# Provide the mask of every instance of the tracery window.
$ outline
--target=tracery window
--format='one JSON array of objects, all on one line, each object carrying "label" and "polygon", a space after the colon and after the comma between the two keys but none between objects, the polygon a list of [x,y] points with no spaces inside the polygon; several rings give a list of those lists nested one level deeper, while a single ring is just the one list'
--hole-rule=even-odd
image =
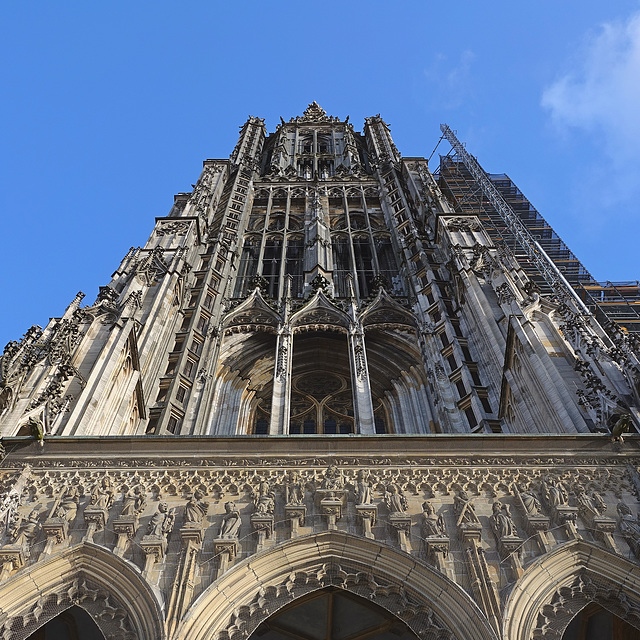
[{"label": "tracery window", "polygon": [[346,434],[354,432],[354,421],[353,400],[349,381],[342,376],[324,372],[317,372],[296,377],[293,382],[289,428],[289,434]]}]

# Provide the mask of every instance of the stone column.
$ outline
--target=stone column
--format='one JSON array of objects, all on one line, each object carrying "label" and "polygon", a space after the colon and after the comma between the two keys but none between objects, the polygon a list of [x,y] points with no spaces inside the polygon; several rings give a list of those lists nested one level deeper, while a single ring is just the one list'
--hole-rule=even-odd
[{"label": "stone column", "polygon": [[353,387],[354,409],[357,432],[363,434],[375,434],[375,428],[372,399],[369,378],[363,328],[354,323],[350,328],[348,336],[348,341],[351,369],[351,378]]},{"label": "stone column", "polygon": [[290,408],[292,352],[293,342],[291,331],[287,325],[279,329],[276,346],[275,363],[273,383],[271,416],[269,430],[269,435],[276,435],[288,433]]},{"label": "stone column", "polygon": [[298,535],[298,530],[300,526],[304,526],[306,514],[306,506],[303,504],[288,504],[284,507],[286,519],[289,520],[291,527],[291,538],[296,538]]},{"label": "stone column", "polygon": [[355,506],[358,514],[358,518],[362,526],[364,536],[370,539],[374,539],[374,536],[372,532],[372,528],[375,524],[377,519],[377,506],[374,504],[360,504]]}]

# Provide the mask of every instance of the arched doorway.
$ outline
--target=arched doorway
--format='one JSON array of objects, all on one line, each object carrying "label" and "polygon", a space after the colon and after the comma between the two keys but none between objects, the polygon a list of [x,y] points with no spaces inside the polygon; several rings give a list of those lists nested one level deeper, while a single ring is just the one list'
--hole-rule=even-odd
[{"label": "arched doorway", "polygon": [[562,640],[635,640],[640,635],[639,630],[609,611],[597,604],[592,602],[583,608],[570,622],[562,636]]},{"label": "arched doorway", "polygon": [[357,595],[341,589],[329,588],[314,592],[293,602],[277,612],[260,624],[250,637],[250,640],[366,640],[417,640],[416,634],[401,620],[385,609]]},{"label": "arched doorway", "polygon": [[72,606],[49,621],[28,637],[27,640],[105,640],[105,637],[91,617],[85,610],[77,606]]}]

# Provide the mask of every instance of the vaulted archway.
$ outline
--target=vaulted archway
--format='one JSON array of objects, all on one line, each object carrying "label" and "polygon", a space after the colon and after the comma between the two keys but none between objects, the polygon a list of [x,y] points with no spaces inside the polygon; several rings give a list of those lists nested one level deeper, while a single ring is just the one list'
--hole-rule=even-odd
[{"label": "vaulted archway", "polygon": [[309,594],[284,607],[259,625],[251,635],[250,640],[387,640],[392,637],[396,640],[418,640],[418,636],[399,618],[382,607],[346,590],[329,587]]},{"label": "vaulted archway", "polygon": [[79,606],[91,616],[105,638],[122,636],[130,640],[156,639],[162,640],[165,636],[161,606],[153,590],[134,567],[98,545],[83,543],[67,549],[18,572],[0,586],[0,639],[25,640],[50,621],[74,606]]},{"label": "vaulted archway", "polygon": [[345,597],[357,596],[386,610],[384,616],[393,615],[401,619],[412,632],[420,637],[436,637],[442,640],[467,639],[496,640],[496,634],[477,605],[463,589],[436,570],[413,557],[373,540],[356,537],[341,531],[329,531],[319,534],[299,537],[251,557],[236,565],[206,589],[192,605],[178,629],[178,635],[185,640],[244,640],[273,615],[305,597],[331,589],[341,591]]},{"label": "vaulted archway", "polygon": [[503,632],[504,640],[528,640],[533,637],[560,640],[574,617],[590,603],[595,603],[640,631],[640,567],[617,555],[611,554],[602,548],[583,541],[573,541],[560,546],[533,562],[514,586],[505,606]]}]

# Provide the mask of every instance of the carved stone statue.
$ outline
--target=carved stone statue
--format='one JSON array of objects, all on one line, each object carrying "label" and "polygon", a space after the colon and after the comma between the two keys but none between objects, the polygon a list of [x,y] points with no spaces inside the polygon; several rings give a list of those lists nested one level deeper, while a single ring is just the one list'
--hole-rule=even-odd
[{"label": "carved stone statue", "polygon": [[633,552],[638,556],[640,552],[640,516],[633,517],[631,509],[623,502],[619,502],[617,506],[617,510],[619,517],[618,525],[622,534],[627,541]]},{"label": "carved stone statue", "polygon": [[457,526],[468,524],[479,524],[479,520],[475,511],[475,508],[471,500],[466,491],[462,490],[458,495],[454,497],[454,511],[457,517]]},{"label": "carved stone statue", "polygon": [[285,493],[286,503],[292,505],[299,505],[304,503],[304,490],[298,472],[295,470],[289,473],[285,489]]},{"label": "carved stone statue", "polygon": [[385,494],[385,503],[389,510],[390,514],[399,514],[406,512],[408,505],[407,500],[402,490],[395,484],[393,483],[389,485]]},{"label": "carved stone statue", "polygon": [[330,465],[325,472],[321,487],[322,489],[333,490],[341,490],[344,486],[344,480],[342,472],[336,465]]},{"label": "carved stone statue", "polygon": [[221,524],[219,538],[234,539],[238,537],[238,533],[241,525],[241,519],[239,511],[238,511],[234,502],[230,501],[225,503],[225,512]]},{"label": "carved stone statue", "polygon": [[149,522],[148,529],[148,535],[159,537],[165,537],[171,530],[173,526],[175,518],[174,510],[169,510],[168,506],[166,502],[160,502],[156,513],[154,514]]},{"label": "carved stone statue", "polygon": [[443,515],[436,515],[433,505],[428,500],[422,503],[423,513],[423,535],[426,537],[443,537],[447,535]]},{"label": "carved stone statue", "polygon": [[38,509],[34,509],[30,513],[27,519],[21,521],[18,529],[15,533],[14,540],[17,544],[25,544],[28,546],[33,542],[40,528],[39,515]]},{"label": "carved stone statue", "polygon": [[114,498],[114,492],[112,486],[111,480],[109,476],[104,476],[100,482],[96,484],[91,493],[90,502],[90,507],[101,508],[107,510],[112,506]]},{"label": "carved stone statue", "polygon": [[374,500],[373,492],[370,481],[370,474],[368,470],[360,469],[357,474],[357,480],[355,494],[356,500],[356,504],[373,504],[373,498]]},{"label": "carved stone statue", "polygon": [[556,480],[550,476],[547,476],[544,480],[544,484],[545,498],[550,505],[554,507],[568,505],[569,495],[568,491],[564,484],[558,480]]},{"label": "carved stone statue", "polygon": [[143,511],[146,504],[146,497],[143,493],[140,487],[134,487],[136,488],[129,491],[124,498],[121,512],[121,516],[133,516],[138,515]]},{"label": "carved stone statue", "polygon": [[606,504],[600,494],[596,492],[592,492],[589,496],[582,485],[576,485],[576,499],[580,513],[590,519],[604,514],[606,510]]},{"label": "carved stone statue", "polygon": [[265,514],[273,514],[275,503],[275,494],[272,490],[268,482],[263,478],[260,482],[257,490],[253,495],[255,511],[256,513]]},{"label": "carved stone statue", "polygon": [[527,514],[533,516],[542,514],[542,508],[539,500],[531,491],[527,491],[525,487],[520,487],[518,490],[521,499]]},{"label": "carved stone statue", "polygon": [[196,490],[192,495],[186,505],[185,510],[184,523],[200,524],[208,509],[209,503],[201,499],[205,496],[204,495],[201,490]]},{"label": "carved stone statue", "polygon": [[508,505],[496,500],[493,504],[492,509],[493,513],[490,519],[491,526],[494,533],[498,539],[509,537],[517,537],[517,528],[511,516]]},{"label": "carved stone statue", "polygon": [[75,485],[71,484],[62,496],[58,507],[56,511],[55,517],[61,518],[70,523],[75,519],[77,512],[79,501],[79,493],[77,488]]}]

